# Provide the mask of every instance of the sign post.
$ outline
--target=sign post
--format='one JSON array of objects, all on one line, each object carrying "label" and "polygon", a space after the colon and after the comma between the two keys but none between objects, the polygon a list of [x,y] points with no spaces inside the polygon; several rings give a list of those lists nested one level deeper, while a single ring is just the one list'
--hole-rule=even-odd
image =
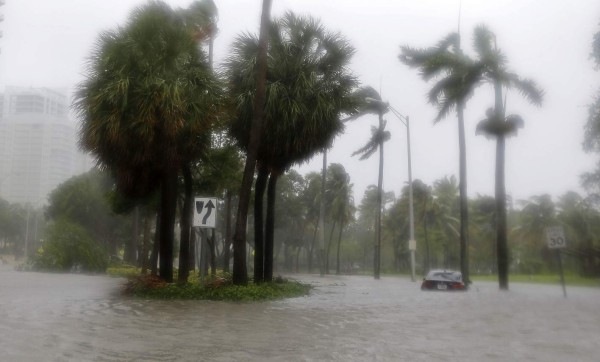
[{"label": "sign post", "polygon": [[567,296],[564,278],[564,273],[562,264],[561,249],[566,247],[566,240],[563,229],[560,225],[555,227],[550,227],[546,228],[546,232],[547,242],[548,248],[556,250],[559,266],[561,284],[562,286],[565,299]]},{"label": "sign post", "polygon": [[[196,197],[194,201],[193,214],[193,222],[192,226],[202,229],[214,229],[216,227],[217,205],[217,198],[209,197]],[[199,271],[201,282],[202,284],[205,278],[204,271],[206,268],[208,253],[207,242],[208,232],[200,232],[201,237],[199,257]]]}]

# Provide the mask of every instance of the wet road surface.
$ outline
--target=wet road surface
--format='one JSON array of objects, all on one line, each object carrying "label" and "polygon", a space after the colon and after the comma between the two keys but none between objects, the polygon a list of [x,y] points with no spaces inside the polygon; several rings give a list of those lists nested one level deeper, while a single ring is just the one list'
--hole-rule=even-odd
[{"label": "wet road surface", "polygon": [[0,361],[363,361],[599,361],[600,331],[600,289],[567,286],[568,298],[564,299],[560,285],[533,285],[512,283],[510,292],[499,292],[496,283],[476,283],[469,292],[420,292],[418,284],[404,278],[384,277],[380,280],[359,276],[319,276],[309,275],[289,276],[316,286],[310,296],[281,301],[260,303],[231,303],[196,301],[157,301],[122,298],[116,294],[123,279],[95,276],[16,272],[5,266],[0,266]]}]

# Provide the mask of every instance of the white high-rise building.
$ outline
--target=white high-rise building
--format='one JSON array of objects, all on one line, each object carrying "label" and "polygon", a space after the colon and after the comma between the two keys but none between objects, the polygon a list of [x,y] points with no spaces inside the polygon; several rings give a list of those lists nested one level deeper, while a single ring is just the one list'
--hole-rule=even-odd
[{"label": "white high-rise building", "polygon": [[59,91],[43,88],[29,88],[7,87],[0,97],[0,132],[0,197],[12,203],[30,204],[35,207],[47,203],[48,194],[58,185],[74,175],[87,171],[91,162],[86,161],[87,157],[80,152],[77,145],[77,127],[69,117],[67,97]]}]

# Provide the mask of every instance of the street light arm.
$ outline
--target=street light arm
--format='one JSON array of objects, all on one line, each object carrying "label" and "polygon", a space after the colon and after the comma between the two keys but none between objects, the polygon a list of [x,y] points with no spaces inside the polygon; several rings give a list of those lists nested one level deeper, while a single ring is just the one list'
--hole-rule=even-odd
[{"label": "street light arm", "polygon": [[397,110],[393,107],[388,105],[388,107],[392,112],[404,125],[408,127],[408,117],[403,115]]}]

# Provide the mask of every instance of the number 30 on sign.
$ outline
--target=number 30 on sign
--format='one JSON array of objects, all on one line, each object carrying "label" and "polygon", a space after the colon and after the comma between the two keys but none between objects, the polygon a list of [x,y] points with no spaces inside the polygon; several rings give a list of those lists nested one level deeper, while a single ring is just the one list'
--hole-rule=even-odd
[{"label": "number 30 on sign", "polygon": [[547,244],[550,249],[562,248],[566,247],[566,239],[564,233],[563,227],[557,226],[559,227],[552,227],[546,228]]}]

